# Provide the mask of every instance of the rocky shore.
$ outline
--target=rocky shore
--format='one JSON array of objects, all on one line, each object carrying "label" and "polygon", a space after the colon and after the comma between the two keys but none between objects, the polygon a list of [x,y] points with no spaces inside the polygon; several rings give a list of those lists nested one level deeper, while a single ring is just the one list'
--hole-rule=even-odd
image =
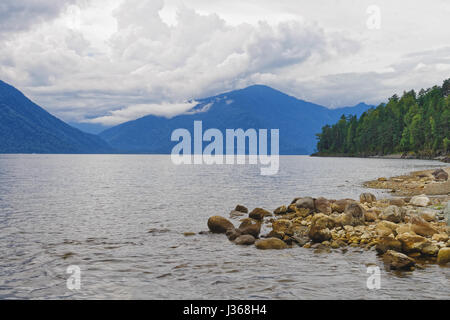
[{"label": "rocky shore", "polygon": [[[376,250],[387,269],[404,270],[413,270],[424,266],[429,263],[448,264],[450,260],[450,188],[448,176],[450,168],[440,170],[415,172],[405,176],[390,178],[382,178],[366,183],[368,187],[391,189],[396,195],[402,194],[407,196],[384,199],[376,199],[375,195],[368,193],[361,194],[359,200],[349,199],[332,199],[305,197],[294,198],[290,204],[280,206],[272,212],[262,208],[256,208],[250,212],[245,206],[238,205],[230,213],[228,217],[214,216],[209,218],[207,224],[210,232],[223,234],[237,245],[254,246],[258,249],[269,249],[310,248],[322,252],[331,252],[331,250],[340,250],[345,253],[349,247],[359,247],[368,250]],[[238,221],[235,226],[233,219]]]}]

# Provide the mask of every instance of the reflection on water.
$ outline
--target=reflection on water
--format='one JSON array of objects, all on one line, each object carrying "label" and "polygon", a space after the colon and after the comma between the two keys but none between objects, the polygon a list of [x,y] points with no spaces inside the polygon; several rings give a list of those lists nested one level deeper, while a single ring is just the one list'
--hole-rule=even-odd
[{"label": "reflection on water", "polygon": [[[434,266],[400,275],[382,271],[381,290],[368,290],[366,286],[368,264],[383,265],[374,253],[352,248],[349,252],[316,253],[312,250],[297,248],[279,251],[258,251],[254,247],[244,248],[231,243],[222,235],[198,235],[186,237],[182,234],[187,231],[199,232],[207,229],[206,222],[210,215],[226,215],[238,202],[250,208],[260,206],[270,209],[289,203],[294,197],[307,195],[334,198],[358,197],[363,190],[362,181],[384,176],[389,176],[442,165],[436,162],[413,160],[314,158],[299,156],[281,156],[280,173],[274,176],[261,176],[257,166],[235,165],[174,166],[168,156],[138,155],[0,155],[0,298],[47,298],[200,299],[312,299],[449,298],[450,268]],[[81,289],[76,291],[67,290],[67,269],[71,264],[81,267]],[[376,191],[377,196],[383,196],[382,191]]]}]

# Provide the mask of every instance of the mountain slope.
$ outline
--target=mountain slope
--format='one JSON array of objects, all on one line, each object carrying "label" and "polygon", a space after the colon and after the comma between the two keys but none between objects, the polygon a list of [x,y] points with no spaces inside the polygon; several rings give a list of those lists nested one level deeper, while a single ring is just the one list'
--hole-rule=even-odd
[{"label": "mountain slope", "polygon": [[113,151],[107,143],[97,136],[85,133],[68,125],[50,114],[27,98],[18,90],[2,81],[0,81],[0,153],[105,153]]},{"label": "mountain slope", "polygon": [[203,131],[209,128],[217,128],[224,134],[226,129],[280,129],[280,154],[308,154],[314,151],[316,143],[316,133],[320,132],[323,125],[336,122],[343,113],[359,115],[371,106],[361,105],[357,108],[348,108],[331,110],[319,105],[300,100],[269,87],[260,85],[256,85],[244,89],[230,92],[204,99],[199,100],[199,104],[188,113],[176,116],[170,119],[156,116],[148,116],[113,127],[102,132],[100,136],[112,146],[122,152],[145,153],[158,153],[165,154],[170,153],[176,143],[170,140],[171,133],[177,128],[185,128],[193,134],[193,124],[195,120],[203,121]]}]

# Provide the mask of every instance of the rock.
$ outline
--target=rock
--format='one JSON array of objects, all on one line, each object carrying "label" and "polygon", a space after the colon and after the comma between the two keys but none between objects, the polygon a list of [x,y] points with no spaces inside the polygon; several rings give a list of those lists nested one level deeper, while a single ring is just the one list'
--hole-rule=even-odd
[{"label": "rock", "polygon": [[402,244],[402,248],[403,252],[409,253],[418,252],[422,252],[422,249],[429,245],[430,243],[427,239],[419,235],[415,235],[407,233],[403,233],[403,234],[397,236],[397,240],[399,240]]},{"label": "rock", "polygon": [[437,258],[437,263],[441,264],[443,265],[448,263],[449,261],[450,263],[450,248],[448,247],[444,248],[441,248],[438,253]]},{"label": "rock", "polygon": [[394,206],[391,205],[385,209],[379,217],[380,219],[390,221],[396,223],[398,223],[402,221],[404,214],[403,216],[401,208]]},{"label": "rock", "polygon": [[435,180],[440,181],[447,181],[448,179],[448,173],[442,169],[437,169],[431,174],[434,176]]},{"label": "rock", "polygon": [[415,233],[422,236],[426,237],[430,237],[437,233],[439,233],[430,223],[426,222],[423,218],[416,216],[412,216],[410,220],[411,226],[411,230]]},{"label": "rock", "polygon": [[288,248],[287,244],[283,241],[279,239],[275,238],[269,238],[265,239],[257,240],[255,243],[256,248],[265,250],[268,249],[284,249]]},{"label": "rock", "polygon": [[251,245],[255,243],[256,239],[251,235],[245,234],[247,235],[242,235],[235,239],[235,244],[240,245]]},{"label": "rock", "polygon": [[433,222],[437,220],[437,213],[433,210],[426,208],[420,208],[419,212],[418,212],[420,217],[424,219],[425,221],[429,222]]},{"label": "rock", "polygon": [[288,211],[287,207],[284,205],[282,206],[281,206],[274,210],[274,214],[278,215],[282,215],[287,213]]},{"label": "rock", "polygon": [[418,195],[420,196],[416,196],[412,197],[409,203],[412,205],[420,207],[425,207],[431,204],[431,202],[429,198],[425,195]]},{"label": "rock", "polygon": [[443,213],[444,217],[445,220],[447,221],[447,225],[450,226],[450,201],[448,201]]},{"label": "rock", "polygon": [[308,235],[312,241],[317,242],[321,242],[326,241],[332,239],[331,233],[330,229],[334,227],[336,223],[333,218],[330,217],[321,213],[314,215],[311,221],[310,231],[309,229]]},{"label": "rock", "polygon": [[279,219],[272,222],[272,227],[275,232],[282,232],[286,234],[292,234],[291,230],[293,225],[291,221],[286,219]]},{"label": "rock", "polygon": [[330,215],[332,211],[331,208],[331,202],[328,200],[322,197],[321,197],[314,200],[314,206],[316,211],[327,215]]},{"label": "rock", "polygon": [[388,250],[383,256],[383,260],[385,264],[385,265],[388,269],[401,270],[410,270],[415,265],[415,261],[411,258],[402,253],[396,251],[390,250]]},{"label": "rock", "polygon": [[293,241],[299,245],[301,247],[302,247],[309,242],[309,238],[305,236],[299,236],[295,235],[291,237]]},{"label": "rock", "polygon": [[381,221],[377,224],[377,227],[383,227],[388,228],[392,231],[395,232],[396,230],[399,226],[398,224],[385,220]]},{"label": "rock", "polygon": [[343,200],[338,200],[332,203],[331,207],[333,212],[343,213],[344,212],[346,207],[351,203],[355,202],[354,200],[348,199],[341,199]]},{"label": "rock", "polygon": [[381,177],[377,179],[379,182],[383,182],[387,181],[387,178],[383,177]]},{"label": "rock", "polygon": [[312,197],[302,197],[304,198],[299,198],[295,203],[297,208],[301,209],[302,208],[309,209],[311,213],[315,211],[314,200]]},{"label": "rock", "polygon": [[448,177],[448,173],[444,172],[441,172],[435,176],[435,180],[438,181],[447,181],[449,176]]},{"label": "rock", "polygon": [[207,224],[210,231],[214,233],[225,233],[230,229],[234,229],[234,225],[228,220],[225,218],[218,216],[213,216],[208,219],[208,220]]},{"label": "rock", "polygon": [[197,234],[194,232],[186,232],[185,231],[184,236],[192,236]]},{"label": "rock", "polygon": [[387,252],[388,250],[392,250],[400,252],[402,251],[402,243],[398,240],[391,236],[384,236],[379,239],[379,240],[376,246],[376,250],[379,254],[383,254]]},{"label": "rock", "polygon": [[238,232],[239,231],[241,235],[251,235],[255,238],[258,238],[261,230],[261,222],[255,221],[249,218],[248,218],[241,220],[242,222],[238,228]]},{"label": "rock", "polygon": [[234,210],[230,212],[230,218],[239,217],[244,216],[246,214],[240,211],[238,211]]},{"label": "rock", "polygon": [[421,253],[424,255],[431,256],[435,256],[437,255],[439,251],[439,247],[434,244],[433,244],[429,243],[431,244],[426,245],[422,248]]},{"label": "rock", "polygon": [[231,241],[233,241],[240,236],[241,236],[241,234],[239,230],[232,228],[234,229],[231,229],[227,230],[226,234],[227,238]]},{"label": "rock", "polygon": [[248,210],[245,206],[241,205],[238,204],[234,210],[235,211],[241,212],[244,213],[248,213]]},{"label": "rock", "polygon": [[372,210],[367,210],[367,212],[366,210],[364,214],[365,220],[365,221],[372,222],[376,221],[378,218],[378,216],[376,212]]},{"label": "rock", "polygon": [[449,235],[444,233],[437,233],[432,236],[432,240],[434,240],[438,242],[447,242],[449,239]]},{"label": "rock", "polygon": [[363,203],[371,203],[376,201],[376,196],[371,193],[362,193],[360,196],[360,202]]},{"label": "rock", "polygon": [[348,225],[355,226],[359,225],[364,224],[365,220],[365,217],[364,210],[359,204],[355,203],[352,203],[348,204],[343,215],[340,216],[339,222],[340,222],[342,226]]},{"label": "rock", "polygon": [[389,199],[388,201],[389,205],[393,205],[395,206],[402,207],[406,204],[404,200],[400,198],[392,198],[394,199]]},{"label": "rock", "polygon": [[250,211],[249,217],[254,219],[257,220],[262,220],[265,218],[263,217],[272,216],[272,214],[268,211],[264,209],[260,208],[255,208],[251,213]]},{"label": "rock", "polygon": [[297,211],[297,206],[296,208],[295,202],[294,204],[290,204],[287,209],[287,213],[293,213]]},{"label": "rock", "polygon": [[398,235],[405,233],[408,233],[415,234],[411,229],[411,224],[406,224],[402,225],[399,225],[396,230],[395,230]]},{"label": "rock", "polygon": [[383,237],[393,235],[393,231],[390,229],[386,227],[381,225],[377,225],[375,231],[376,229],[377,234],[381,237]]}]

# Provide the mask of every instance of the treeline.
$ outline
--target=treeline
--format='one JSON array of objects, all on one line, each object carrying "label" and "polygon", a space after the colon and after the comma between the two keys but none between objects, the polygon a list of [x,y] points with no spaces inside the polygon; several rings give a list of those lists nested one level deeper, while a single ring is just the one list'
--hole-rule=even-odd
[{"label": "treeline", "polygon": [[362,114],[359,119],[355,116],[346,117],[342,116],[337,124],[324,126],[321,133],[317,135],[318,139],[317,149],[319,154],[326,155],[347,155],[362,156],[385,155],[396,153],[413,153],[417,155],[426,156],[448,155],[450,148],[450,133],[449,129],[450,117],[450,78],[444,82],[442,87],[436,86],[427,90],[421,89],[418,95],[414,90],[405,92],[401,98],[396,95],[390,98],[387,104],[383,104]]}]

